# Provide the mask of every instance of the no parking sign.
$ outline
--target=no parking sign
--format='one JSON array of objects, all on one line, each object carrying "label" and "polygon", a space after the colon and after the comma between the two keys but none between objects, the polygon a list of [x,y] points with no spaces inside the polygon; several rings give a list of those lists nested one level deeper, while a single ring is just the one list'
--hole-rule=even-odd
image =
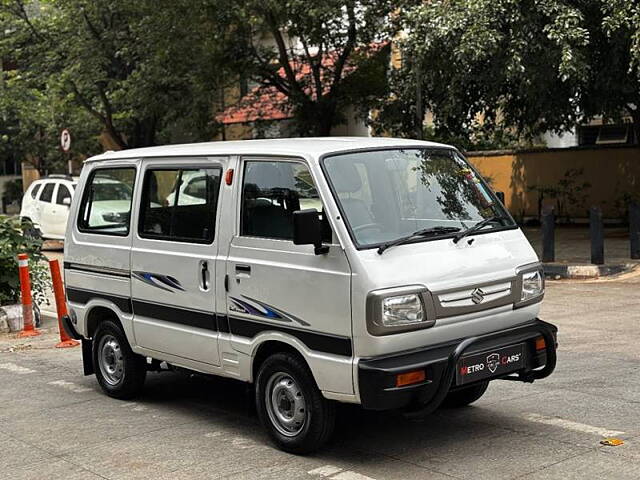
[{"label": "no parking sign", "polygon": [[65,129],[61,132],[60,143],[61,147],[64,152],[69,152],[71,144],[71,137],[70,132],[66,129]]}]

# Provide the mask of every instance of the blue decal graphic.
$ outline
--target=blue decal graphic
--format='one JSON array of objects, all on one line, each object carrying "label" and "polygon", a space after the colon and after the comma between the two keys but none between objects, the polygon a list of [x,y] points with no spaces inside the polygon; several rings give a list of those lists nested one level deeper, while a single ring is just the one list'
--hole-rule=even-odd
[{"label": "blue decal graphic", "polygon": [[182,291],[185,291],[179,281],[172,276],[139,271],[135,271],[131,274],[136,278],[150,285],[165,291],[174,293],[174,289]]},{"label": "blue decal graphic", "polygon": [[293,315],[287,313],[277,308],[254,299],[242,295],[243,299],[235,297],[229,297],[233,303],[230,307],[231,310],[258,316],[269,319],[287,322],[294,322],[304,326],[310,326],[310,324]]}]

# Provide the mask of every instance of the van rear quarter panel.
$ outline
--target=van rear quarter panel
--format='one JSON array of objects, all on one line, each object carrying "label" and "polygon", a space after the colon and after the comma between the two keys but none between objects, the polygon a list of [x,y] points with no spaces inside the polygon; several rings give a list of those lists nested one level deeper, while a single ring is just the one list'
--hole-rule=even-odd
[{"label": "van rear quarter panel", "polygon": [[[77,328],[79,333],[87,335],[87,318],[92,309],[98,306],[109,308],[117,314],[131,343],[135,344],[133,333],[131,312],[120,308],[118,304],[123,305],[125,301],[109,300],[109,296],[124,298],[130,303],[130,279],[128,275],[130,268],[130,255],[132,234],[134,227],[130,225],[128,236],[121,236],[81,232],[77,225],[78,213],[88,178],[95,169],[124,167],[137,168],[139,164],[139,159],[86,163],[80,177],[78,189],[73,197],[65,236],[64,255],[65,265],[73,268],[65,268],[65,285],[67,292],[69,307],[74,310],[77,316]],[[85,292],[99,292],[105,295],[101,297],[95,296],[86,303],[74,301],[75,295],[68,295],[74,290]],[[120,275],[105,273],[82,271],[81,267],[96,267],[121,272]]]}]

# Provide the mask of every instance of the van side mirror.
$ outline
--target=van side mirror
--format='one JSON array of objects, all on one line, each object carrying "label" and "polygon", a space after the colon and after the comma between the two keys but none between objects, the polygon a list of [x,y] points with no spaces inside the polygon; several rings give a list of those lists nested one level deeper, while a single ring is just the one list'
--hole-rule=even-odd
[{"label": "van side mirror", "polygon": [[330,247],[322,245],[322,230],[319,215],[316,209],[306,209],[293,212],[293,243],[296,245],[314,245],[314,251],[316,255],[328,253]]},{"label": "van side mirror", "polygon": [[66,206],[70,206],[71,204],[71,199],[70,197],[66,197],[62,199],[62,204]]},{"label": "van side mirror", "polygon": [[505,200],[505,196],[504,192],[500,191],[496,191],[498,192],[495,192],[497,197],[504,206]]}]

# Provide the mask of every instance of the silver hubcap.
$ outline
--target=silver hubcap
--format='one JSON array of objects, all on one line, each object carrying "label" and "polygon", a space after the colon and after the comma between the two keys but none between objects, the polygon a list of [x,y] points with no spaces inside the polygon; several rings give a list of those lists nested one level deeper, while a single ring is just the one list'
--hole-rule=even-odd
[{"label": "silver hubcap", "polygon": [[124,376],[124,360],[121,348],[116,338],[111,335],[105,335],[100,340],[98,354],[99,367],[103,377],[108,384],[114,386],[120,383]]},{"label": "silver hubcap", "polygon": [[289,437],[292,437],[300,433],[306,423],[308,415],[304,395],[294,379],[288,374],[281,372],[277,372],[270,377],[266,385],[265,393],[266,409],[272,424],[282,434]]}]

